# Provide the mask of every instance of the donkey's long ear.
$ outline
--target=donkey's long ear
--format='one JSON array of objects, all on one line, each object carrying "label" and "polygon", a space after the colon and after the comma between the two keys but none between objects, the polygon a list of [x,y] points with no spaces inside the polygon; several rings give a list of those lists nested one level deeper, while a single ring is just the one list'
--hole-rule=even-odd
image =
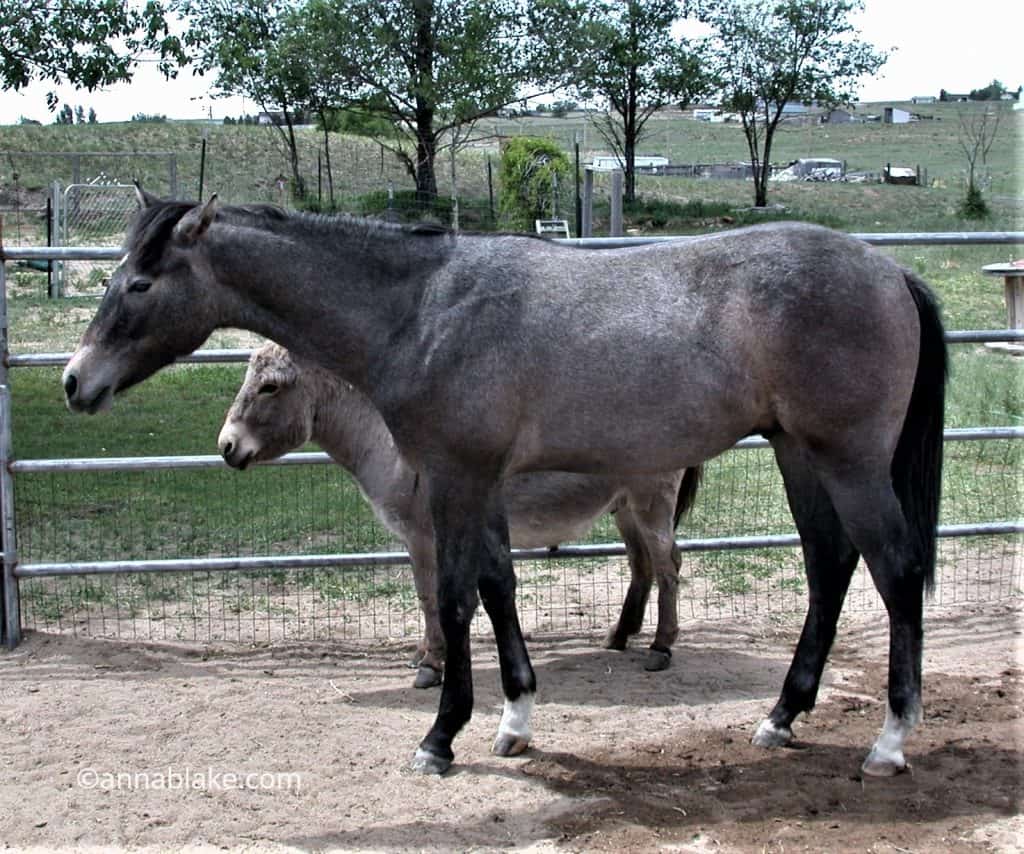
[{"label": "donkey's long ear", "polygon": [[142,187],[138,180],[133,180],[136,198],[139,205],[140,209],[145,209],[159,202],[158,197],[146,192]]},{"label": "donkey's long ear", "polygon": [[173,235],[174,239],[180,243],[189,244],[196,242],[206,231],[214,219],[218,207],[217,194],[213,194],[206,204],[192,208],[182,217],[174,228]]}]

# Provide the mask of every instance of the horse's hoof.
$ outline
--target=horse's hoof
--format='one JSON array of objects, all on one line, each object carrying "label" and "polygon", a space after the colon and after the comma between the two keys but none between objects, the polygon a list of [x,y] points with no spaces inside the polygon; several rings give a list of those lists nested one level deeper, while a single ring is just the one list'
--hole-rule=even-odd
[{"label": "horse's hoof", "polygon": [[414,682],[414,687],[418,689],[427,689],[442,684],[442,672],[439,670],[427,664],[420,664]]},{"label": "horse's hoof", "polygon": [[766,718],[759,725],[751,740],[752,744],[764,748],[785,747],[792,741],[793,735],[791,730],[788,726],[778,727]]},{"label": "horse's hoof", "polygon": [[656,649],[652,647],[648,651],[644,664],[644,670],[651,672],[661,671],[669,668],[671,661],[671,651]]},{"label": "horse's hoof", "polygon": [[628,636],[624,634],[620,634],[614,631],[609,633],[604,642],[604,648],[612,650],[623,651],[627,648]]},{"label": "horse's hoof", "polygon": [[414,772],[427,775],[442,775],[450,768],[452,763],[451,759],[437,756],[427,751],[422,748],[418,748],[411,763],[411,767]]},{"label": "horse's hoof", "polygon": [[876,777],[894,777],[908,770],[909,766],[904,757],[902,751],[894,753],[886,753],[873,749],[862,765],[861,770],[866,775]]},{"label": "horse's hoof", "polygon": [[529,745],[529,739],[513,734],[499,734],[494,741],[492,748],[492,753],[499,756],[507,757],[516,756],[524,752]]}]

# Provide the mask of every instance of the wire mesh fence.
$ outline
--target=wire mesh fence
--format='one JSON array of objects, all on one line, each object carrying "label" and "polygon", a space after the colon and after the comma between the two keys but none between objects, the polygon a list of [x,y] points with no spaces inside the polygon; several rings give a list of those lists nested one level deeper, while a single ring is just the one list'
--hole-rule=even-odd
[{"label": "wire mesh fence", "polygon": [[[395,551],[403,546],[375,520],[351,479],[335,465],[262,467],[245,474],[219,469],[21,474],[17,493],[21,560],[26,563],[91,560],[146,559],[240,555],[289,555]],[[418,639],[422,620],[409,566],[370,566],[233,572],[158,573],[22,579],[23,622],[27,628],[87,635],[148,639],[253,642],[278,639]],[[786,547],[685,553],[681,575],[680,618],[700,620],[804,613],[807,593],[799,549]],[[616,619],[631,575],[625,558],[577,558],[518,562],[520,615],[526,632],[593,632],[608,629]],[[710,462],[697,506],[678,532],[686,540],[792,532],[781,481],[769,450],[736,450]],[[1019,441],[948,443],[943,525],[1003,519],[1019,504]],[[1024,574],[1019,534],[942,540],[934,605],[998,601],[1020,594]],[[882,609],[867,573],[859,569],[847,599],[848,610]],[[587,541],[608,542],[617,539],[612,518],[603,518]],[[657,602],[648,604],[647,628],[657,623]],[[475,633],[488,634],[489,625],[478,617]]]}]

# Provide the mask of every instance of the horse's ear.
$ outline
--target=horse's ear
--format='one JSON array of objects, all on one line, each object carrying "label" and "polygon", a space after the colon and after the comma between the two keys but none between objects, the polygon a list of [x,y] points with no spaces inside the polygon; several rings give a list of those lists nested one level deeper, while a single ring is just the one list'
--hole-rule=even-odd
[{"label": "horse's ear", "polygon": [[186,213],[175,226],[173,234],[174,238],[181,243],[190,244],[202,237],[214,219],[218,207],[217,194],[213,194],[205,205],[195,207]]},{"label": "horse's ear", "polygon": [[145,209],[156,204],[159,200],[157,197],[150,194],[145,191],[138,180],[134,180],[135,193],[140,209]]}]

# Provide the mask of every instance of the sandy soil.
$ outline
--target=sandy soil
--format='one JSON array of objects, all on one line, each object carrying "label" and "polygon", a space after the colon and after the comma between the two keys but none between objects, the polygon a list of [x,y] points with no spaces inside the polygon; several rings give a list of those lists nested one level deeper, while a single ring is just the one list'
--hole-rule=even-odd
[{"label": "sandy soil", "polygon": [[456,743],[456,766],[443,778],[423,778],[404,769],[434,715],[438,694],[412,691],[403,646],[330,643],[214,646],[126,642],[32,633],[14,653],[0,653],[0,842],[13,849],[152,848],[190,846],[249,850],[670,851],[1023,851],[1021,680],[1022,627],[1018,603],[929,611],[926,640],[924,721],[907,745],[913,771],[892,780],[862,779],[858,767],[883,718],[887,628],[880,615],[855,615],[843,623],[816,711],[797,725],[798,748],[764,752],[748,744],[749,734],[777,696],[797,632],[795,625],[685,623],[670,670],[652,675],[641,670],[643,643],[622,654],[601,650],[596,637],[535,637],[530,644],[541,687],[532,749],[514,760],[488,754],[501,706],[493,645],[476,642],[476,715]]}]

